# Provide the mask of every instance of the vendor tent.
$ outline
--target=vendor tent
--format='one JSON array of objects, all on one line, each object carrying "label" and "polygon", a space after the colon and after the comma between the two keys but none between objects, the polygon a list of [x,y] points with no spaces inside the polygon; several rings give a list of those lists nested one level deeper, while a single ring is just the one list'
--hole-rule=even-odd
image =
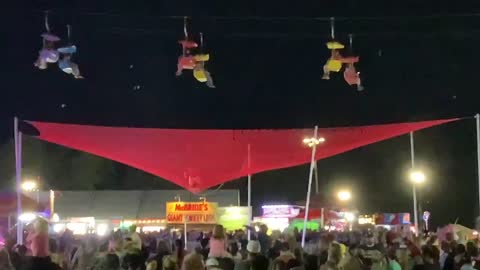
[{"label": "vendor tent", "polygon": [[454,237],[457,242],[465,244],[468,241],[477,238],[478,234],[478,232],[474,230],[459,224],[450,224],[441,228],[437,230],[437,236],[440,241],[445,241],[447,233],[452,233]]}]

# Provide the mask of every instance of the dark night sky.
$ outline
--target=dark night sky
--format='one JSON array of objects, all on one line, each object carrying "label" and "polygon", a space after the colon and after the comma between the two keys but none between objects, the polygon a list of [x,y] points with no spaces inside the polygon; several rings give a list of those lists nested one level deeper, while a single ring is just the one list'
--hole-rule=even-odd
[{"label": "dark night sky", "polygon": [[[479,1],[361,1],[230,1],[126,0],[40,1],[10,1],[2,11],[0,41],[4,63],[0,68],[1,85],[0,136],[5,144],[11,136],[13,115],[32,120],[145,127],[198,128],[253,128],[324,127],[421,120],[474,115],[480,107],[477,87],[480,21],[477,16],[463,16],[480,11]],[[470,225],[478,209],[476,174],[476,152],[474,120],[468,119],[416,133],[416,152],[418,163],[429,170],[429,184],[422,192],[423,201],[431,211],[434,223],[445,223],[459,218],[459,222]],[[409,211],[411,207],[411,190],[404,177],[409,165],[409,141],[407,135],[321,161],[319,167],[322,188],[325,192],[340,184],[352,185],[356,195],[355,205],[367,211]],[[77,82],[54,66],[45,71],[35,70],[32,64],[41,45],[40,35],[43,31],[43,12],[46,8],[52,10],[51,21],[55,33],[64,36],[66,23],[73,26],[73,38],[79,48],[77,59],[87,79]],[[360,68],[366,89],[362,93],[346,86],[340,73],[329,81],[321,81],[322,66],[329,53],[323,44],[329,39],[329,22],[312,17],[342,16],[337,23],[337,38],[345,42],[349,32],[355,34],[354,51],[361,56]],[[209,65],[218,89],[208,89],[188,76],[176,78],[174,74],[180,49],[176,41],[182,37],[182,19],[169,16],[192,16],[190,33],[205,32],[206,47],[213,57]],[[269,201],[300,201],[306,191],[308,168],[303,166],[255,175],[253,199],[257,205]],[[245,190],[245,181],[236,181],[225,185]],[[164,183],[150,177],[153,187],[174,187]],[[126,188],[113,181],[101,188]],[[10,172],[0,172],[3,179],[10,179]]]}]

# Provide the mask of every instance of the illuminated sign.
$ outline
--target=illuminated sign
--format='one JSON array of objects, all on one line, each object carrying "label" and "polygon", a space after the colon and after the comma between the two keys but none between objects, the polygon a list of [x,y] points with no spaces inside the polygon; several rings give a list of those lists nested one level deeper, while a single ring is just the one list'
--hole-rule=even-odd
[{"label": "illuminated sign", "polygon": [[207,224],[213,224],[217,223],[216,213],[218,207],[217,203],[205,202],[166,202],[166,219],[167,223],[172,224],[186,223]]},{"label": "illuminated sign", "polygon": [[300,209],[294,207],[289,205],[266,205],[262,206],[263,213],[263,217],[273,217],[271,218],[280,217],[284,217],[291,218],[296,217],[299,213]]},{"label": "illuminated sign", "polygon": [[363,215],[358,217],[358,221],[359,225],[374,224],[375,224],[375,221],[373,216]]},{"label": "illuminated sign", "polygon": [[147,224],[162,224],[166,222],[166,220],[164,219],[137,219],[133,220],[123,220],[121,223],[121,225],[126,226],[130,226],[134,224],[140,224],[138,225]]},{"label": "illuminated sign", "polygon": [[219,207],[217,211],[218,223],[224,226],[226,230],[232,230],[242,229],[244,225],[249,224],[249,220],[251,213],[251,207],[241,207],[233,206],[231,207]]}]

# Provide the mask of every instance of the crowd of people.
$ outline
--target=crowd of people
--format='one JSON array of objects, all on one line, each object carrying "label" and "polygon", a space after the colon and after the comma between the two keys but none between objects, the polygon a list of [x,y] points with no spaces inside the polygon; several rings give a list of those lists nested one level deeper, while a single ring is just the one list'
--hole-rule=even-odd
[{"label": "crowd of people", "polygon": [[117,231],[104,238],[92,235],[78,238],[67,230],[55,239],[48,235],[48,222],[37,219],[33,225],[24,245],[15,245],[14,239],[7,239],[5,245],[0,251],[0,270],[172,270],[403,270],[467,270],[480,269],[480,259],[477,242],[458,243],[452,233],[447,234],[441,241],[434,235],[425,235],[421,237],[407,236],[392,231],[378,230],[371,230],[340,233],[334,232],[308,232],[304,248],[300,247],[301,233],[296,229],[284,232],[275,231],[269,234],[266,226],[262,225],[257,232],[253,227],[226,233],[222,225],[215,225],[210,232],[189,232],[190,237],[195,236],[193,248],[186,248],[182,232],[141,234],[137,233],[134,225],[127,232]]}]

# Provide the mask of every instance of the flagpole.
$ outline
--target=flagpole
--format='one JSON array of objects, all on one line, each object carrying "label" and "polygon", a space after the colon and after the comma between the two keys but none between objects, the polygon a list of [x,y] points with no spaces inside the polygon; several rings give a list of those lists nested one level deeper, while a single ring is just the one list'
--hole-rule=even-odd
[{"label": "flagpole", "polygon": [[[247,199],[249,211],[249,218],[248,225],[250,226],[252,221],[252,217],[251,200],[251,160],[250,153],[251,147],[249,143],[248,146],[247,160],[248,172],[248,178],[247,182],[248,188],[248,195]],[[251,240],[251,229],[247,230],[247,239],[250,240]]]},{"label": "flagpole", "polygon": [[22,203],[21,196],[22,198],[21,189],[21,159],[22,137],[18,127],[19,124],[17,116],[14,119],[14,133],[15,155],[15,164],[16,186],[17,208],[17,215],[16,219],[17,223],[17,244],[23,245],[23,225],[19,218],[22,213]]},{"label": "flagpole", "polygon": [[[477,161],[478,179],[479,187],[478,185],[479,191],[479,207],[480,205],[480,114],[477,113],[475,116],[476,120],[476,128],[477,146]],[[480,207],[479,210],[480,212]]]},{"label": "flagpole", "polygon": [[314,139],[315,141],[312,146],[311,159],[309,174],[309,179],[307,191],[306,200],[305,212],[303,228],[301,244],[302,248],[305,246],[306,229],[307,225],[308,216],[310,203],[310,197],[312,182],[313,174],[315,163],[315,157],[317,142],[316,144],[317,138],[318,126],[315,126],[314,133]]}]

